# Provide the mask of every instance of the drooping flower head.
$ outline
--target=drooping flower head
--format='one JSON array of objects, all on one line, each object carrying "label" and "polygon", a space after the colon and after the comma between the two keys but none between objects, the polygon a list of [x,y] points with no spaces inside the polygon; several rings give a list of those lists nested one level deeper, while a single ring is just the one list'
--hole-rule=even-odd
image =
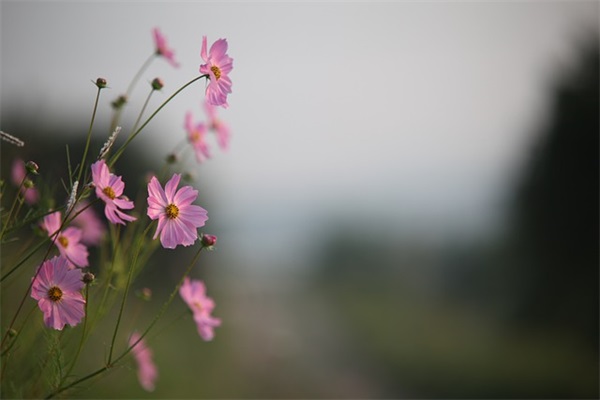
[{"label": "drooping flower head", "polygon": [[124,184],[121,177],[110,173],[107,165],[104,160],[100,160],[91,165],[93,183],[96,188],[96,195],[106,203],[105,210],[105,214],[108,220],[114,224],[121,224],[125,225],[125,221],[131,222],[137,219],[124,213],[119,209],[134,209],[134,203],[123,196]]},{"label": "drooping flower head", "polygon": [[66,324],[73,326],[77,325],[85,315],[84,306],[85,300],[80,290],[84,287],[82,270],[76,269],[71,269],[68,260],[62,256],[58,256],[46,261],[40,267],[40,269],[32,284],[31,297],[38,301],[38,305],[44,315],[44,322],[47,326],[61,331]]},{"label": "drooping flower head", "polygon": [[201,52],[201,56],[205,63],[201,65],[199,69],[202,74],[208,74],[210,79],[209,83],[206,90],[206,99],[211,105],[218,106],[228,107],[227,99],[227,95],[233,91],[231,89],[232,83],[228,75],[233,67],[233,59],[227,55],[228,44],[226,39],[220,39],[213,43],[209,51],[207,51],[207,37],[203,36]]},{"label": "drooping flower head", "polygon": [[14,159],[11,169],[11,177],[12,183],[16,186],[21,186],[20,190],[24,198],[26,203],[30,205],[37,203],[39,199],[39,193],[35,187],[28,188],[21,184],[26,177],[26,170],[24,161],[20,159]]},{"label": "drooping flower head", "polygon": [[210,151],[208,146],[205,140],[207,131],[205,123],[194,124],[193,119],[192,113],[188,112],[186,115],[185,124],[185,128],[188,135],[188,139],[194,150],[197,162],[202,163],[205,159],[210,158]]},{"label": "drooping flower head", "polygon": [[99,245],[106,232],[106,228],[94,209],[90,206],[89,202],[84,200],[77,203],[74,210],[75,214],[80,213],[73,219],[72,223],[82,231],[81,242],[89,246]]},{"label": "drooping flower head", "polygon": [[82,231],[74,227],[68,227],[60,232],[62,217],[60,210],[45,216],[41,225],[42,228],[47,231],[49,237],[53,239],[61,255],[67,259],[72,264],[81,268],[88,266],[88,251],[85,245],[81,244]]},{"label": "drooping flower head", "polygon": [[198,280],[190,280],[187,276],[179,291],[180,295],[193,313],[194,320],[197,326],[198,332],[202,339],[209,341],[214,338],[214,328],[221,325],[221,320],[217,318],[212,317],[211,314],[215,306],[214,301],[206,295],[206,289],[204,283]]},{"label": "drooping flower head", "polygon": [[198,191],[189,186],[185,186],[177,190],[181,175],[175,173],[166,184],[164,190],[155,176],[152,177],[148,185],[148,206],[147,215],[153,220],[158,219],[158,226],[154,236],[154,240],[160,233],[160,240],[163,247],[172,249],[179,245],[188,246],[193,244],[198,237],[197,228],[203,226],[208,218],[206,209],[191,203],[197,198]]},{"label": "drooping flower head", "polygon": [[218,118],[216,108],[205,100],[205,109],[208,115],[209,120],[208,125],[209,129],[216,132],[217,137],[217,141],[222,150],[227,150],[229,144],[230,136],[230,131],[228,125]]},{"label": "drooping flower head", "polygon": [[136,361],[138,368],[138,379],[142,387],[147,391],[153,391],[155,387],[155,382],[158,376],[158,371],[156,365],[154,364],[152,351],[147,346],[144,339],[140,339],[140,335],[136,332],[134,332],[129,339],[129,346],[135,345],[132,350],[133,355]]},{"label": "drooping flower head", "polygon": [[173,49],[168,46],[166,42],[166,38],[158,28],[153,28],[153,34],[155,45],[155,50],[156,54],[161,56],[165,58],[173,67],[179,67],[179,63],[175,60],[174,53]]}]

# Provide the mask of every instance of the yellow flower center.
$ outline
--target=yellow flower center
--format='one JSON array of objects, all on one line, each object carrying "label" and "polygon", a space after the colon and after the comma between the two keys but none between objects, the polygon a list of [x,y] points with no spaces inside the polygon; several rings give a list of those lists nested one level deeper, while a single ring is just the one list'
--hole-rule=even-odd
[{"label": "yellow flower center", "polygon": [[103,193],[112,200],[114,200],[116,196],[114,190],[109,186],[108,186],[103,189]]},{"label": "yellow flower center", "polygon": [[63,294],[62,290],[58,287],[57,286],[53,286],[48,290],[47,295],[48,293],[48,298],[54,302],[59,302],[62,298]]},{"label": "yellow flower center", "polygon": [[221,75],[221,73],[220,69],[216,66],[212,66],[211,69],[212,72],[214,73],[216,80],[220,79]]},{"label": "yellow flower center", "polygon": [[191,141],[194,142],[194,143],[199,141],[200,139],[200,133],[198,131],[194,131],[191,135]]},{"label": "yellow flower center", "polygon": [[165,212],[168,218],[170,219],[174,219],[178,217],[179,213],[179,208],[174,204],[170,204],[165,208]]},{"label": "yellow flower center", "polygon": [[63,236],[59,236],[57,240],[65,249],[68,246],[69,242],[67,238]]},{"label": "yellow flower center", "polygon": [[194,302],[193,304],[197,310],[197,311],[201,312],[203,309],[203,305],[198,301]]}]

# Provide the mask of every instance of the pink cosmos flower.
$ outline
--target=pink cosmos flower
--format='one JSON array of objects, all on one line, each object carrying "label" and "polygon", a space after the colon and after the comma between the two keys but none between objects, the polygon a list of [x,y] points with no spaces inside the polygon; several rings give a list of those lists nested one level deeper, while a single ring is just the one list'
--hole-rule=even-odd
[{"label": "pink cosmos flower", "polygon": [[193,244],[198,237],[197,228],[203,226],[208,218],[206,209],[191,203],[197,198],[198,191],[189,186],[185,186],[177,190],[181,175],[175,173],[166,184],[164,190],[155,176],[152,177],[148,185],[148,206],[147,215],[153,220],[158,219],[158,225],[154,239],[160,234],[160,240],[163,247],[172,249],[179,245],[188,246]]},{"label": "pink cosmos flower", "polygon": [[41,225],[47,232],[49,237],[55,240],[54,242],[58,249],[60,254],[64,257],[72,264],[81,268],[88,266],[88,256],[89,254],[87,248],[81,242],[82,232],[79,228],[69,227],[60,232],[62,217],[60,210],[45,216]]},{"label": "pink cosmos flower", "polygon": [[197,327],[199,335],[206,341],[211,341],[214,337],[214,332],[213,328],[221,325],[221,320],[210,315],[215,307],[214,301],[210,298],[206,296],[206,291],[204,283],[198,280],[191,281],[187,276],[179,291],[181,297],[192,311]]},{"label": "pink cosmos flower", "polygon": [[165,36],[161,32],[158,28],[154,28],[153,33],[155,45],[155,50],[156,54],[162,56],[174,67],[179,67],[179,63],[175,61],[174,55],[174,51],[167,45]]},{"label": "pink cosmos flower", "polygon": [[129,346],[133,346],[137,341],[137,344],[133,347],[132,352],[138,366],[138,379],[142,387],[147,391],[153,391],[155,387],[155,381],[158,376],[158,371],[156,366],[153,361],[153,355],[151,350],[147,346],[144,339],[140,339],[140,335],[136,332],[134,332],[129,339]]},{"label": "pink cosmos flower", "polygon": [[[26,172],[25,165],[24,161],[20,159],[14,159],[11,170],[11,177],[12,183],[16,186],[20,186],[26,176]],[[30,205],[37,203],[39,199],[39,194],[36,188],[27,188],[22,185],[20,190],[24,197],[26,203]]]},{"label": "pink cosmos flower", "polygon": [[228,47],[226,39],[220,39],[214,42],[207,54],[207,37],[203,36],[201,52],[201,56],[205,63],[201,65],[199,69],[202,74],[208,74],[210,79],[206,92],[206,98],[209,103],[215,106],[219,106],[228,107],[227,96],[231,91],[232,83],[228,75],[233,67],[233,59],[226,54]]},{"label": "pink cosmos flower", "polygon": [[44,315],[44,322],[47,326],[61,331],[66,324],[73,326],[77,325],[85,315],[84,308],[85,300],[80,290],[85,286],[82,280],[83,273],[78,269],[71,269],[68,260],[61,256],[57,256],[49,260],[46,260],[40,267],[40,269],[32,284],[31,297],[38,301],[38,305]]},{"label": "pink cosmos flower", "polygon": [[210,158],[210,152],[207,144],[205,140],[207,131],[206,127],[204,123],[199,123],[194,126],[192,113],[188,112],[186,115],[185,124],[185,128],[188,133],[188,139],[193,146],[197,162],[202,163],[205,159]]},{"label": "pink cosmos flower", "polygon": [[217,117],[216,107],[205,101],[205,108],[209,118],[209,122],[208,125],[210,129],[216,132],[217,136],[217,141],[221,149],[225,150],[228,148],[230,136],[230,131],[228,126],[222,121]]},{"label": "pink cosmos flower", "polygon": [[119,209],[134,209],[134,203],[125,196],[123,196],[124,184],[121,177],[110,173],[107,165],[104,160],[100,160],[91,165],[92,173],[92,179],[96,189],[96,195],[106,203],[105,210],[105,214],[108,220],[114,224],[118,223],[125,225],[125,221],[135,221],[136,218],[124,213]]},{"label": "pink cosmos flower", "polygon": [[91,208],[86,200],[80,202],[75,206],[74,213],[76,213],[83,209],[83,211],[73,219],[72,223],[82,231],[81,242],[89,246],[94,246],[99,244],[106,233],[106,229],[102,222],[92,207]]}]

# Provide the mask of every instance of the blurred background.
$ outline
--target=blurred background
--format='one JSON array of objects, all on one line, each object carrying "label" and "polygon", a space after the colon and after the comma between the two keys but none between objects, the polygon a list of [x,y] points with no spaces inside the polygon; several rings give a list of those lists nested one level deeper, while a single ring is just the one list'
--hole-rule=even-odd
[{"label": "blurred background", "polygon": [[[150,111],[199,72],[201,38],[227,38],[234,63],[229,109],[218,112],[232,130],[231,148],[224,153],[213,142],[213,158],[199,166],[188,156],[184,172],[190,173],[210,218],[203,231],[218,235],[217,251],[204,254],[193,276],[204,280],[217,304],[214,315],[224,320],[212,343],[202,342],[183,303],[176,300],[160,328],[149,339],[160,373],[155,392],[147,393],[138,386],[133,361],[72,394],[82,398],[598,398],[598,70],[598,2],[379,2],[375,3],[171,2],[105,2],[1,1],[0,127],[29,144],[18,151],[2,143],[2,178],[16,156],[37,161],[42,171],[57,179],[66,175],[65,142],[73,155],[81,154],[95,95],[95,78],[105,77],[110,87],[102,94],[93,138],[98,149],[108,136],[112,100],[123,92],[143,61],[154,51],[151,29],[161,28],[181,65],[177,70],[159,58],[142,77],[124,116],[123,129],[130,129],[146,96],[148,81],[161,76],[166,87],[150,100]],[[127,182],[141,182],[149,171],[158,170],[171,148],[185,137],[183,122],[187,110],[202,118],[203,83],[196,83],[171,102],[133,143],[117,170]],[[181,274],[186,251],[176,253],[160,250],[134,288],[151,287],[154,299],[141,311],[140,326],[150,320]],[[97,332],[98,355],[82,361],[82,374],[97,369],[106,353],[106,335]],[[7,290],[2,293],[3,326],[12,298]]]}]

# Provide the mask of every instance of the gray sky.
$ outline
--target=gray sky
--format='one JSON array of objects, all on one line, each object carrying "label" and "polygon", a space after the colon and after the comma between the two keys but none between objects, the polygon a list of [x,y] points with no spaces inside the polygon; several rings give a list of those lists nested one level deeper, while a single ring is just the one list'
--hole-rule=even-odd
[{"label": "gray sky", "polygon": [[[570,61],[578,37],[598,24],[598,2],[424,2],[348,3],[86,2],[1,2],[1,79],[2,107],[17,104],[30,107],[38,120],[80,116],[84,130],[95,92],[90,80],[103,75],[114,90],[106,97],[98,118],[110,118],[108,103],[126,87],[133,74],[153,50],[151,28],[161,27],[182,66],[175,70],[163,60],[156,61],[142,80],[163,77],[167,87],[151,102],[151,110],[184,82],[198,75],[202,34],[211,42],[221,37],[228,38],[230,55],[234,58],[233,93],[229,98],[230,108],[220,113],[234,131],[230,150],[226,154],[214,148],[214,158],[201,166],[202,176],[211,175],[210,187],[220,202],[219,208],[208,213],[236,232],[241,247],[248,232],[258,232],[290,244],[300,228],[329,215],[355,219],[357,231],[366,220],[381,220],[415,229],[443,228],[464,229],[479,228],[490,220],[510,177],[520,166],[532,140],[531,135],[546,110],[547,83]],[[149,139],[159,157],[183,137],[183,115],[190,109],[200,118],[203,84],[197,84],[182,94],[152,123],[158,134]],[[141,84],[133,94],[133,108],[140,105],[147,91]]]}]

